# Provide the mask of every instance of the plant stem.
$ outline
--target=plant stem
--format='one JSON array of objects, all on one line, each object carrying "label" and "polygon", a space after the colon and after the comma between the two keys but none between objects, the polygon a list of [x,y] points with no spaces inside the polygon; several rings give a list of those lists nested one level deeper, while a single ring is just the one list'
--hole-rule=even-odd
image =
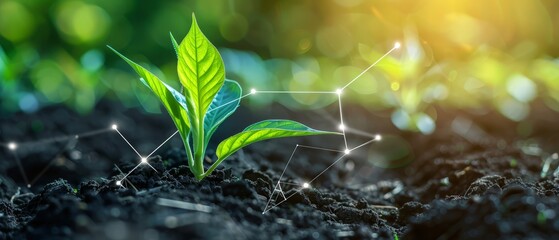
[{"label": "plant stem", "polygon": [[196,125],[193,129],[194,131],[193,137],[195,150],[194,153],[194,169],[197,180],[202,180],[204,177],[204,170],[203,163],[205,155],[204,136],[204,127],[203,122],[204,118],[202,116],[198,121]]},{"label": "plant stem", "polygon": [[[183,141],[184,143],[187,156],[188,161],[188,165],[191,167],[193,167],[195,162],[195,160],[193,156],[192,151],[190,144],[190,134],[188,134],[184,139]],[[193,171],[195,171],[196,170],[192,169],[191,171],[196,175],[199,175]]]}]

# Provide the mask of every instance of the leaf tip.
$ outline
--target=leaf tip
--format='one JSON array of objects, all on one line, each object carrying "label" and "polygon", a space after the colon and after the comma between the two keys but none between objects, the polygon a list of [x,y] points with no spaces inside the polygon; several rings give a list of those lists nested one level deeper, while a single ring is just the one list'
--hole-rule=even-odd
[{"label": "leaf tip", "polygon": [[194,12],[192,12],[192,23],[193,25],[197,25],[197,22],[196,17]]}]

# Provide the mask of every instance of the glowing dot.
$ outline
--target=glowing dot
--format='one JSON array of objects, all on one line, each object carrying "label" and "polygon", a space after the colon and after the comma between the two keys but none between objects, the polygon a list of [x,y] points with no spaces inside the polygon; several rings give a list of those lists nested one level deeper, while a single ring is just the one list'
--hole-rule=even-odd
[{"label": "glowing dot", "polygon": [[344,124],[340,124],[339,127],[340,130],[344,131],[346,128]]},{"label": "glowing dot", "polygon": [[256,94],[257,92],[257,90],[255,89],[251,89],[250,92],[252,94]]},{"label": "glowing dot", "polygon": [[374,138],[374,140],[378,141],[382,140],[382,136],[380,134],[376,134]]},{"label": "glowing dot", "polygon": [[116,185],[119,186],[123,185],[122,184],[122,183],[119,179],[117,182],[116,180]]},{"label": "glowing dot", "polygon": [[347,155],[348,153],[349,155],[351,151],[349,149],[345,149],[344,153]]},{"label": "glowing dot", "polygon": [[342,89],[337,89],[336,92],[337,95],[341,95],[343,91]]},{"label": "glowing dot", "polygon": [[147,158],[143,157],[141,159],[141,163],[147,163]]},{"label": "glowing dot", "polygon": [[31,184],[27,184],[27,187],[30,188],[31,186]]},{"label": "glowing dot", "polygon": [[306,182],[304,183],[303,183],[302,187],[305,188],[309,188],[310,186],[310,184]]},{"label": "glowing dot", "polygon": [[110,127],[114,130],[118,129],[117,128],[117,125],[115,124],[114,124]]},{"label": "glowing dot", "polygon": [[399,49],[401,46],[400,42],[395,42],[394,47],[395,49]]},{"label": "glowing dot", "polygon": [[17,144],[13,142],[11,142],[8,144],[8,148],[13,151],[14,150],[18,149],[17,148]]},{"label": "glowing dot", "polygon": [[392,82],[390,86],[393,91],[398,91],[400,88],[400,84],[397,82]]}]

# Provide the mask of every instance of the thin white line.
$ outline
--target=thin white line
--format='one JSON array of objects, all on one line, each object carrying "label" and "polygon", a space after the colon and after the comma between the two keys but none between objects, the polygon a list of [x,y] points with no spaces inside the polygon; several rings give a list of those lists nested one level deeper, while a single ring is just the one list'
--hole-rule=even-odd
[{"label": "thin white line", "polygon": [[[61,136],[33,141],[22,142],[18,142],[18,148],[27,147],[39,144],[48,144],[48,143],[64,141],[69,139],[78,137],[80,138],[92,136],[102,134],[102,133],[112,131],[112,129],[98,129],[100,130],[96,130],[72,135]],[[0,143],[2,145],[6,145],[8,144],[2,143]]]},{"label": "thin white line", "polygon": [[26,175],[20,160],[18,155],[17,154],[16,150],[14,150],[12,151],[17,163],[19,170],[27,186],[31,185],[30,184],[27,175]]},{"label": "thin white line", "polygon": [[77,144],[78,139],[79,138],[75,137],[70,139],[69,140],[66,144],[49,162],[31,181],[29,184],[34,185],[47,171],[63,153],[75,147],[76,142]]},{"label": "thin white line", "polygon": [[162,143],[147,156],[146,159],[150,157],[160,148],[174,136],[179,132],[178,130],[176,131]]},{"label": "thin white line", "polygon": [[354,150],[362,147],[375,141],[378,141],[375,139],[371,139],[373,140],[370,140],[354,148],[350,149],[350,151],[353,151]]},{"label": "thin white line", "polygon": [[[285,172],[296,151],[299,146],[297,143],[291,155],[282,172],[280,176],[276,185],[275,185],[273,190],[270,196],[264,209],[263,214],[265,213],[271,201],[273,196],[276,191]],[[285,199],[285,196],[284,197]]]},{"label": "thin white line", "polygon": [[342,88],[340,89],[343,90],[353,83],[355,81],[365,73],[368,71],[383,59],[393,51],[398,48],[396,47],[394,47],[382,56],[376,61],[363,71],[347,84]]},{"label": "thin white line", "polygon": [[[128,179],[124,179],[120,181],[125,181],[131,185],[135,190],[137,193],[138,191],[138,190]],[[120,168],[115,164],[114,164],[117,169],[120,173],[120,174],[124,175],[124,174]],[[121,186],[123,185],[122,183]]]},{"label": "thin white line", "polygon": [[159,173],[152,165],[146,162],[146,164],[150,167],[157,173]]},{"label": "thin white line", "polygon": [[293,183],[287,182],[281,182],[282,184],[289,185],[300,186],[300,184]]},{"label": "thin white line", "polygon": [[345,157],[347,155],[345,154],[344,154],[335,161],[320,173],[317,175],[307,183],[310,184],[320,176],[326,171],[329,169],[339,161]]},{"label": "thin white line", "polygon": [[265,93],[270,94],[333,94],[337,92],[327,91],[265,91],[257,90],[255,94]]},{"label": "thin white line", "polygon": [[141,159],[142,157],[140,153],[139,155],[139,153],[130,143],[123,135],[118,129],[114,129],[126,142],[135,152]]},{"label": "thin white line", "polygon": [[341,99],[341,95],[339,94],[338,94],[339,105],[340,119],[341,125],[345,146],[346,149],[348,149],[347,139],[346,136],[345,129],[345,125],[343,119],[343,115]]},{"label": "thin white line", "polygon": [[126,179],[134,170],[135,172],[135,168],[136,169],[143,163],[141,163],[137,165],[130,171],[121,179],[121,181]]},{"label": "thin white line", "polygon": [[349,127],[346,126],[347,132],[350,133],[361,136],[369,137],[373,138],[377,135],[372,133],[371,133],[357,129]]},{"label": "thin white line", "polygon": [[311,146],[303,145],[298,145],[299,147],[304,148],[314,149],[328,151],[334,152],[338,152],[343,153],[344,151],[333,149],[324,148]]},{"label": "thin white line", "polygon": [[252,94],[253,93],[249,93],[247,94],[246,94],[236,99],[230,101],[220,106],[210,110],[205,113],[209,113],[225,106],[229,104],[233,103],[242,99]]},{"label": "thin white line", "polygon": [[290,194],[288,197],[276,204],[271,206],[270,208],[264,210],[262,214],[264,214],[271,210],[272,209],[278,206],[284,202],[286,201],[297,193],[299,193],[302,189],[301,187],[300,189],[296,189],[294,193]]}]

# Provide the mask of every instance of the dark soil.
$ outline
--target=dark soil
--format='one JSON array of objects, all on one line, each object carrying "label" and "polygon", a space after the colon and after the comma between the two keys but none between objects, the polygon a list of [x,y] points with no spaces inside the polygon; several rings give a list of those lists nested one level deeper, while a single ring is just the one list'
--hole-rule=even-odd
[{"label": "dark soil", "polygon": [[[194,179],[187,166],[180,139],[175,138],[156,153],[161,157],[149,160],[157,172],[146,166],[140,167],[129,176],[124,188],[115,185],[120,168],[125,173],[137,165],[138,158],[123,140],[114,132],[68,139],[51,143],[21,144],[18,154],[29,178],[40,175],[28,190],[14,157],[7,149],[0,147],[0,239],[395,239],[559,239],[559,179],[552,176],[540,177],[542,161],[557,149],[557,114],[536,106],[530,119],[523,123],[512,123],[493,113],[480,114],[439,109],[437,131],[429,136],[401,132],[394,129],[386,117],[372,115],[359,108],[348,109],[356,120],[349,125],[404,140],[409,144],[411,153],[404,157],[413,161],[399,168],[387,169],[376,167],[366,151],[353,155],[335,165],[313,182],[312,187],[298,192],[286,185],[283,189],[291,198],[264,214],[262,212],[296,143],[318,146],[329,145],[341,147],[339,139],[309,138],[270,141],[253,145],[232,156],[211,176],[200,182]],[[140,152],[150,152],[175,130],[167,116],[146,114],[103,103],[89,116],[80,116],[63,107],[49,107],[31,115],[19,114],[0,118],[0,141],[43,139],[107,128],[116,121],[121,131]],[[297,183],[314,177],[336,159],[336,153],[302,150],[294,159],[282,180]],[[238,131],[258,118],[241,109],[221,130],[222,136]],[[328,122],[308,122],[313,116],[296,115],[278,107],[263,111],[264,115],[299,119],[313,126],[330,126]],[[165,198],[196,204],[193,210],[165,206]]]}]

